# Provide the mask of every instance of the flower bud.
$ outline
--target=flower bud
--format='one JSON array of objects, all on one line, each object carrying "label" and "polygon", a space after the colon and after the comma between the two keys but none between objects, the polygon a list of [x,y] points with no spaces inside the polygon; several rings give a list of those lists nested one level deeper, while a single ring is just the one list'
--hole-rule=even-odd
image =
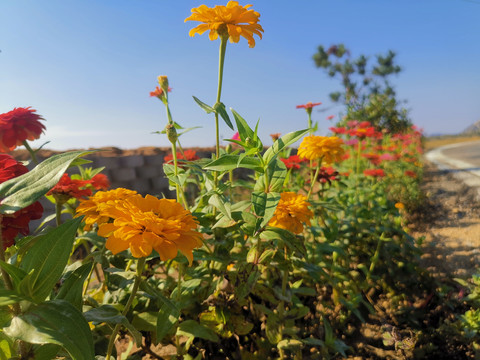
[{"label": "flower bud", "polygon": [[168,92],[168,88],[169,84],[168,81],[168,77],[166,76],[158,76],[158,82],[162,90],[166,93]]},{"label": "flower bud", "polygon": [[176,130],[173,124],[170,124],[166,125],[165,129],[167,136],[167,137],[172,144],[174,144],[177,140],[178,139],[178,135]]}]

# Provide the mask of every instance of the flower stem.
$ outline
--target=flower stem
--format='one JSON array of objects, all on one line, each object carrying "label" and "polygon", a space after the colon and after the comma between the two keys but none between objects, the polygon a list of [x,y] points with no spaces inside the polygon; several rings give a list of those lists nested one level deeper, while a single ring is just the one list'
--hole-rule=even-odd
[{"label": "flower stem", "polygon": [[[181,294],[181,289],[183,273],[183,265],[182,263],[178,263],[178,275],[177,290],[175,299],[178,305],[179,302],[180,304]],[[181,347],[180,341],[180,337],[177,333],[175,336],[175,342],[177,353],[177,357],[181,358],[183,354],[183,350]]]},{"label": "flower stem", "polygon": [[26,140],[25,141],[24,139],[23,144],[29,153],[32,159],[32,160],[36,165],[40,163],[39,162],[36,156],[36,154],[35,152],[30,146]]},{"label": "flower stem", "polygon": [[[147,259],[144,257],[138,259],[137,263],[136,276],[132,290],[132,291],[122,312],[122,316],[126,316],[132,304],[138,289],[141,281],[141,277],[146,260]],[[107,350],[106,360],[110,360],[110,356],[111,356],[116,337],[120,329],[121,324],[117,324],[114,329],[110,337]]]},{"label": "flower stem", "polygon": [[62,224],[61,215],[63,205],[62,203],[58,201],[58,198],[55,202],[55,207],[56,223],[57,227],[61,225]]},{"label": "flower stem", "polygon": [[307,200],[309,199],[314,186],[320,170],[321,164],[321,159],[320,159],[318,164],[314,175],[311,181],[311,185],[307,195]]}]

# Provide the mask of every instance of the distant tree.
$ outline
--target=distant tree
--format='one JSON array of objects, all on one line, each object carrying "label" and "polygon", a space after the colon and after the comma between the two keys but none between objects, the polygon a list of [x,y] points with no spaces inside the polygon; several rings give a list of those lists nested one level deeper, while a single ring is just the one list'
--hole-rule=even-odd
[{"label": "distant tree", "polygon": [[343,121],[355,120],[369,121],[379,128],[395,132],[402,132],[412,125],[408,117],[407,109],[403,108],[397,99],[395,91],[389,81],[390,76],[401,72],[401,67],[395,64],[395,53],[390,49],[386,55],[376,55],[376,63],[370,65],[368,56],[360,55],[357,59],[352,58],[349,50],[342,44],[330,46],[327,50],[322,46],[318,46],[318,51],[314,54],[313,58],[317,67],[324,69],[331,78],[339,78],[344,90],[331,93],[330,97],[333,102],[342,103],[346,106],[346,114]]}]

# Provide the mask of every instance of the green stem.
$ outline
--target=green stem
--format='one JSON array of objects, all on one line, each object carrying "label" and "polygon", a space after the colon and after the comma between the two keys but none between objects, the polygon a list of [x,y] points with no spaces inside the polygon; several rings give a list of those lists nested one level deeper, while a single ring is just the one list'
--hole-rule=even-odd
[{"label": "green stem", "polygon": [[308,126],[309,132],[312,136],[313,134],[312,120],[311,115],[311,109],[309,109],[310,111],[307,110],[308,118]]},{"label": "green stem", "polygon": [[356,162],[356,168],[355,173],[358,174],[359,174],[360,165],[361,149],[361,141],[359,138],[358,143],[357,151]]},{"label": "green stem", "polygon": [[62,210],[63,206],[63,205],[57,198],[55,202],[55,207],[56,223],[57,227],[61,225],[62,224],[61,215]]},{"label": "green stem", "polygon": [[25,141],[24,139],[23,144],[29,153],[32,159],[32,160],[36,165],[40,163],[39,162],[36,156],[36,154],[30,146],[26,140]]},{"label": "green stem", "polygon": [[[181,289],[183,273],[183,264],[179,263],[178,262],[179,267],[178,268],[178,275],[177,290],[175,299],[178,305],[180,303],[181,295]],[[175,341],[177,353],[177,357],[181,358],[183,354],[183,350],[180,343],[180,336],[176,334],[175,337]]]},{"label": "green stem", "polygon": [[379,257],[381,246],[382,241],[381,237],[379,237],[376,249],[372,259],[366,279],[367,281],[370,280],[371,276],[372,272],[373,274],[374,269]]},{"label": "green stem", "polygon": [[[126,316],[132,304],[139,287],[141,281],[141,277],[146,260],[147,259],[143,257],[138,259],[137,263],[136,276],[132,290],[132,291],[122,312],[122,316]],[[110,356],[111,356],[116,337],[120,329],[121,324],[117,324],[114,329],[110,337],[107,350],[106,360],[110,360]]]},{"label": "green stem", "polygon": [[320,159],[318,164],[314,175],[311,181],[311,185],[309,191],[307,195],[307,200],[309,199],[315,183],[319,172],[320,170],[322,160]]}]

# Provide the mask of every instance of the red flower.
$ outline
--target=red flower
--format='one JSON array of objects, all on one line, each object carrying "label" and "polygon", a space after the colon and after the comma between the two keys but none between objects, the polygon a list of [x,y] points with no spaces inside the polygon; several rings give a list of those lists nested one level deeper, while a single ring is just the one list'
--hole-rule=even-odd
[{"label": "red flower", "polygon": [[332,181],[336,181],[340,180],[339,172],[334,169],[335,168],[329,167],[321,167],[318,174],[317,179],[319,181],[322,183],[328,183],[330,186]]},{"label": "red flower", "polygon": [[[162,99],[162,98],[164,95],[163,89],[157,86],[153,92],[150,92],[150,96],[152,97],[156,97],[160,99]],[[168,87],[168,92],[171,92],[172,88]]]},{"label": "red flower", "polygon": [[100,173],[93,176],[91,180],[90,178],[90,183],[93,187],[94,189],[99,190],[106,190],[110,187],[110,183],[108,177],[105,175]]},{"label": "red flower", "polygon": [[92,190],[86,187],[92,182],[89,180],[77,180],[71,179],[68,174],[64,174],[60,180],[46,195],[53,195],[58,201],[59,197],[63,202],[71,198],[75,198],[79,199],[93,195],[92,194]]},{"label": "red flower", "polygon": [[[23,235],[28,235],[29,231],[29,221],[41,218],[43,213],[43,207],[38,201],[12,214],[6,214],[0,215],[3,244],[4,249],[5,249],[14,244],[14,240],[19,233]],[[15,177],[19,176],[28,172],[28,170],[25,166],[18,162],[10,156],[5,154],[0,154],[0,183]]]},{"label": "red flower", "polygon": [[335,134],[345,134],[347,133],[347,129],[344,127],[330,127],[329,130],[330,130]]},{"label": "red flower", "polygon": [[364,157],[371,161],[371,163],[375,165],[379,165],[381,162],[380,156],[378,154],[372,153],[365,153],[367,154],[362,154],[362,157]]},{"label": "red flower", "polygon": [[329,115],[329,117],[328,115],[326,119],[328,120],[332,120],[335,116],[336,115]]},{"label": "red flower", "polygon": [[281,158],[280,160],[285,164],[288,169],[300,169],[301,163],[309,161],[305,159],[301,159],[298,155],[291,155],[290,157],[285,159]]},{"label": "red flower", "polygon": [[[185,150],[183,155],[179,152],[177,152],[177,160],[181,160],[192,161],[197,160],[200,158],[196,155],[196,151],[194,150]],[[168,155],[164,157],[164,162],[172,162],[173,160],[173,155],[171,154]]]},{"label": "red flower", "polygon": [[414,171],[410,170],[406,170],[404,173],[405,175],[410,177],[412,178],[416,178],[417,176],[417,175]]},{"label": "red flower", "polygon": [[301,105],[297,105],[296,107],[297,109],[301,108],[308,109],[312,109],[314,107],[322,104],[321,102],[317,103],[308,102],[308,103]]},{"label": "red flower", "polygon": [[41,116],[35,113],[36,110],[27,107],[25,108],[15,108],[11,111],[6,113],[0,114],[0,152],[7,152],[12,150],[21,145],[25,141],[38,139],[45,129],[45,126],[38,120],[44,120]]},{"label": "red flower", "polygon": [[384,170],[382,169],[366,169],[368,170],[364,170],[364,175],[368,176],[379,177],[384,177],[385,175]]}]

